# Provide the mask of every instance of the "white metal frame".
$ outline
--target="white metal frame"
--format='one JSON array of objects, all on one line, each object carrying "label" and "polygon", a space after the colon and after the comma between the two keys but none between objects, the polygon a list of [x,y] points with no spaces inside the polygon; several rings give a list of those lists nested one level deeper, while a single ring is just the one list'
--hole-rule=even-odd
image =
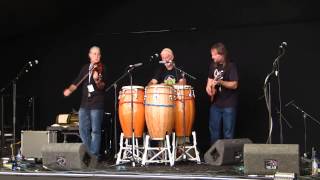
[{"label": "white metal frame", "polygon": [[148,135],[147,134],[144,143],[144,151],[142,159],[142,165],[146,165],[150,163],[166,163],[164,164],[170,163],[170,167],[174,165],[174,160],[171,158],[173,157],[172,155],[170,143],[169,135],[166,135],[165,139],[159,141],[163,141],[164,142],[163,145],[165,147],[151,147],[150,144],[150,136]]},{"label": "white metal frame", "polygon": [[[190,145],[187,145],[183,147],[183,145],[178,145],[178,141],[176,141],[176,137],[174,132],[173,135],[172,148],[173,146],[172,155],[173,157],[171,158],[175,161],[177,161],[186,160],[184,159],[191,161],[195,161],[198,163],[196,164],[201,164],[200,155],[199,157],[199,152],[197,149],[197,144],[196,133],[194,130],[192,133],[193,140],[191,141],[194,142]],[[185,153],[182,153],[177,156],[177,151],[179,150],[180,150]],[[194,154],[191,154],[192,150],[194,151]]]},{"label": "white metal frame", "polygon": [[[118,154],[117,152],[117,156],[116,165],[117,165],[125,163],[132,162],[132,160],[136,160],[135,161],[140,163],[142,160],[143,151],[144,147],[143,146],[139,146],[139,143],[138,138],[134,138],[134,139],[135,140],[130,142],[134,142],[134,148],[132,148],[132,144],[129,144],[129,138],[124,138],[123,132],[122,134],[121,132],[120,139],[120,148]],[[134,149],[134,153],[132,153],[132,149]]]}]

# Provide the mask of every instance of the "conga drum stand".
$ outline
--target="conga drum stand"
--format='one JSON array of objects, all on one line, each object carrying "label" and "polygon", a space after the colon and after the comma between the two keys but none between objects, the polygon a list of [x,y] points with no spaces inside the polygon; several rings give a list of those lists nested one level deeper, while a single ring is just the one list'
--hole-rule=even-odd
[{"label": "conga drum stand", "polygon": [[142,159],[143,151],[143,146],[139,146],[139,143],[138,138],[132,138],[134,143],[133,146],[135,147],[132,147],[132,142],[130,145],[129,142],[130,138],[124,138],[123,132],[122,134],[121,132],[120,139],[120,144],[119,142],[120,148],[118,154],[117,152],[117,156],[116,165],[117,165],[125,163],[130,163],[134,158],[137,162],[141,163]]},{"label": "conga drum stand", "polygon": [[169,135],[166,135],[164,140],[156,140],[160,142],[162,141],[163,143],[163,147],[151,147],[150,144],[150,136],[148,135],[147,134],[144,143],[144,151],[142,159],[142,165],[145,165],[151,163],[170,163],[170,167],[174,165],[174,162],[173,157],[171,151]]},{"label": "conga drum stand", "polygon": [[[194,131],[192,131],[192,135],[193,139],[192,140],[192,144],[188,145],[183,144],[182,146],[180,145],[178,145],[178,141],[176,141],[176,137],[174,132],[173,134],[172,149],[173,149],[172,152],[173,157],[171,158],[175,161],[180,161],[185,159],[191,161],[195,161],[198,163],[196,164],[201,164],[201,162],[198,150],[197,149],[197,145],[196,132]],[[177,152],[181,150],[183,152],[177,156]]]}]

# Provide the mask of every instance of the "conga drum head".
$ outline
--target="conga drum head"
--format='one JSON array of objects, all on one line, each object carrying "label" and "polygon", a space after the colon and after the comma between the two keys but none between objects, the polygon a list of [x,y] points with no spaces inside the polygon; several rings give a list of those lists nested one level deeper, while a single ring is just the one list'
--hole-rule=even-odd
[{"label": "conga drum head", "polygon": [[[143,89],[144,91],[144,87],[142,86],[132,85],[132,89]],[[120,89],[125,90],[131,90],[131,86],[124,86]]]},{"label": "conga drum head", "polygon": [[[127,96],[127,94],[133,94],[135,99],[138,98],[137,95],[142,93],[139,93],[136,91],[143,92],[144,95],[144,87],[142,86],[132,85],[134,86],[123,86],[121,89],[120,93],[119,94],[119,99],[121,104],[124,100],[130,100],[131,102],[130,96]],[[131,91],[132,88],[133,93],[130,93]]]},{"label": "conga drum head", "polygon": [[167,89],[171,89],[174,87],[171,85],[160,84],[156,84],[154,85],[150,85],[146,86],[145,90],[146,89],[150,89],[154,88],[161,89],[162,88]]},{"label": "conga drum head", "polygon": [[176,93],[176,99],[181,100],[184,95],[185,100],[186,99],[194,99],[195,97],[195,95],[193,87],[189,85],[173,85],[174,88]]},{"label": "conga drum head", "polygon": [[194,88],[190,85],[179,85],[175,84],[177,85],[173,85],[174,89],[180,89],[178,90],[183,89],[192,89]]}]

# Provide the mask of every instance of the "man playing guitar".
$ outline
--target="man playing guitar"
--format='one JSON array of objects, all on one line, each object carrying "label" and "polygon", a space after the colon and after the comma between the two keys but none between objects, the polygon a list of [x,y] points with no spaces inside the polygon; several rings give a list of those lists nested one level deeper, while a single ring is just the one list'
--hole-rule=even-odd
[{"label": "man playing guitar", "polygon": [[[213,61],[210,66],[206,89],[207,94],[211,97],[210,115],[209,120],[210,139],[212,144],[217,140],[222,138],[229,139],[233,138],[234,134],[234,130],[236,115],[236,108],[238,99],[237,95],[238,83],[238,74],[237,69],[235,63],[229,61],[227,51],[223,43],[215,43],[211,48],[211,56]],[[223,128],[223,132],[221,132],[221,125]]]}]

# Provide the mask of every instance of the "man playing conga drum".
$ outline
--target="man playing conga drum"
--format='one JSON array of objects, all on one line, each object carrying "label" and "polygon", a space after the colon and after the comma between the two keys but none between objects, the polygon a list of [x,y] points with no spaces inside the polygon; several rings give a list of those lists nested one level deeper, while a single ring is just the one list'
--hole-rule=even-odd
[{"label": "man playing conga drum", "polygon": [[[149,86],[152,85],[160,84],[169,85],[186,85],[186,79],[182,77],[182,74],[176,69],[175,68],[173,51],[169,48],[165,48],[160,52],[161,59],[160,63],[165,65],[160,67],[155,71],[155,72],[153,77],[148,84]],[[182,144],[184,142],[182,138],[181,137],[177,137],[178,144]],[[184,141],[189,142],[189,138],[187,136],[185,140]]]},{"label": "man playing conga drum", "polygon": [[149,83],[147,84],[149,85],[160,84],[164,83],[165,84],[171,85],[176,84],[186,84],[186,81],[181,75],[174,67],[174,55],[172,50],[168,48],[164,48],[161,52],[160,54],[162,62],[163,62],[164,66],[159,67],[155,72],[153,77]]}]

